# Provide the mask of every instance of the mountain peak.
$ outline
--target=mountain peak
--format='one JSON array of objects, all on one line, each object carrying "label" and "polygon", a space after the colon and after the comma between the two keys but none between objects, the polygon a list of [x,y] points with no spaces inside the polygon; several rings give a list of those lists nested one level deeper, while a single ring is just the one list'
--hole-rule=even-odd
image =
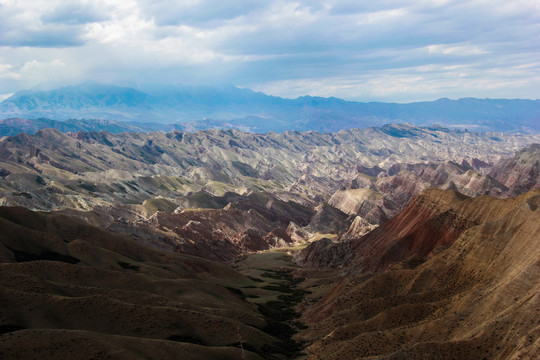
[{"label": "mountain peak", "polygon": [[333,132],[345,129],[379,126],[389,123],[409,123],[422,126],[437,123],[449,128],[470,128],[489,131],[540,132],[540,101],[479,99],[469,98],[454,100],[443,98],[438,100],[404,104],[375,102],[365,103],[345,100],[334,97],[304,96],[293,99],[286,99],[230,85],[213,86],[177,85],[147,85],[141,90],[129,87],[93,82],[85,82],[80,84],[61,87],[49,90],[33,89],[19,92],[0,103],[0,118],[18,117],[25,118],[51,118],[55,120],[90,118],[143,122],[152,121],[162,123],[192,122],[207,119],[229,123],[233,126],[259,132],[294,130],[307,131]]}]

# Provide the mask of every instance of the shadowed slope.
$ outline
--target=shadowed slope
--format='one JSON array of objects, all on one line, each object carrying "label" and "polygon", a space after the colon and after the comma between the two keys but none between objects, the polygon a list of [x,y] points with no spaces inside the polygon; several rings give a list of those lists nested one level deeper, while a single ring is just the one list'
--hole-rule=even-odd
[{"label": "shadowed slope", "polygon": [[74,358],[108,357],[126,359],[145,357],[204,359],[241,358],[240,339],[244,344],[246,358],[254,359],[271,356],[272,346],[280,341],[264,332],[265,321],[255,306],[244,299],[240,288],[254,285],[253,281],[230,268],[201,258],[164,252],[145,246],[125,236],[94,227],[66,216],[32,212],[27,209],[0,207],[0,303],[2,310],[0,317],[0,352],[4,360],[20,356],[54,359],[74,350]]},{"label": "shadowed slope", "polygon": [[[430,255],[435,250],[450,245],[467,229],[489,219],[495,219],[507,215],[512,209],[517,199],[501,199],[497,206],[492,206],[494,199],[486,196],[478,197],[473,199],[452,190],[428,189],[414,199],[396,216],[371,232],[361,237],[333,245],[338,249],[347,247],[353,250],[344,256],[340,264],[349,265],[354,265],[365,271],[377,272],[385,269],[392,264],[402,261],[414,255],[420,259]],[[318,262],[312,262],[310,253],[317,244],[314,243],[301,252],[299,258],[307,267],[325,267],[325,261],[336,263],[334,259],[319,258]]]},{"label": "shadowed slope", "polygon": [[[532,359],[540,356],[540,203],[540,192],[530,192],[513,199],[496,199],[489,197],[469,199],[450,192],[432,190],[419,197],[396,218],[406,214],[410,222],[407,227],[408,241],[418,245],[415,251],[422,252],[423,243],[434,237],[453,232],[456,239],[449,247],[430,252],[430,258],[423,263],[395,263],[392,269],[372,275],[349,276],[306,312],[304,319],[311,327],[301,337],[313,343],[308,349],[311,359],[479,359]],[[400,243],[403,239],[397,229],[397,223],[391,221],[363,239],[364,242],[379,239],[379,244]],[[430,228],[446,228],[444,232],[425,235],[426,224],[441,214],[455,214]],[[385,268],[386,258],[380,256],[378,265],[370,261],[365,262],[369,255],[364,253],[360,262],[374,270]],[[469,221],[465,226],[456,226],[460,217]],[[365,250],[366,246],[360,245],[355,251]]]}]

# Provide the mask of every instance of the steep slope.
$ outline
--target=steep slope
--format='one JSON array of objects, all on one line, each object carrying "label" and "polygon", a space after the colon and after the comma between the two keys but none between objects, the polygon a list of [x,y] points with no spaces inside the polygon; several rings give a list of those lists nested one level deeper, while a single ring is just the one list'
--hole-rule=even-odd
[{"label": "steep slope", "polygon": [[489,197],[470,199],[449,191],[430,190],[418,198],[392,221],[380,227],[361,241],[372,245],[354,244],[355,262],[365,269],[380,271],[392,264],[388,270],[369,275],[351,272],[314,304],[307,307],[304,319],[311,327],[300,337],[312,344],[308,347],[309,359],[502,359],[532,359],[540,357],[540,249],[540,192],[533,191],[513,199],[496,199]]},{"label": "steep slope", "polygon": [[[0,181],[1,203],[5,205],[19,205],[39,209],[77,208],[88,210],[99,205],[119,203],[140,204],[146,200],[160,196],[170,199],[204,189],[209,194],[221,196],[228,191],[243,193],[248,189],[270,192],[285,202],[289,200],[312,207],[328,200],[333,193],[353,180],[359,168],[388,168],[397,163],[439,162],[449,158],[457,161],[474,156],[493,163],[537,138],[531,135],[502,135],[494,141],[493,134],[472,133],[437,129],[433,130],[405,125],[396,125],[370,129],[343,131],[331,134],[288,132],[281,134],[253,134],[230,130],[212,130],[189,133],[182,132],[141,134],[137,133],[112,134],[105,132],[83,132],[67,135],[54,130],[40,130],[34,135],[21,134],[0,139]],[[450,146],[456,143],[464,144],[460,146]]]},{"label": "steep slope", "polygon": [[[511,205],[516,200],[510,199],[502,200],[498,207],[490,208],[491,197],[482,196],[473,199],[454,191],[431,188],[425,191],[414,199],[397,215],[371,232],[361,237],[354,237],[346,241],[347,245],[355,253],[353,257],[349,256],[346,264],[358,267],[365,271],[375,272],[387,269],[391,265],[404,260],[415,255],[421,259],[429,256],[435,250],[450,245],[460,236],[462,232],[489,219],[505,215],[513,209]],[[322,263],[312,263],[308,261],[303,264],[309,267],[324,267],[328,260],[322,259]],[[302,258],[309,259],[313,244],[303,250]],[[345,246],[337,242],[336,247]],[[509,205],[505,206],[505,200]]]},{"label": "steep slope", "polygon": [[[336,192],[330,200],[333,206],[340,208],[350,206],[352,195],[364,193],[377,194],[379,199],[377,204],[372,200],[373,196],[363,198],[356,195],[355,206],[363,211],[353,211],[352,213],[361,217],[368,227],[379,224],[394,216],[408,204],[411,199],[430,187],[453,190],[473,197],[483,195],[488,195],[500,197],[510,197],[513,193],[504,185],[489,175],[481,174],[475,171],[468,161],[463,160],[462,165],[450,160],[440,163],[417,163],[413,164],[401,163],[392,165],[386,170],[380,168],[362,169],[362,171],[374,173],[375,177],[360,172],[350,183],[350,190]],[[366,227],[358,226],[357,222],[353,228],[349,229],[347,236],[351,237],[363,235]],[[491,165],[474,159],[470,162],[479,165],[476,169],[482,171]],[[510,173],[502,171],[502,178]],[[368,217],[366,209],[373,210]]]},{"label": "steep slope", "polygon": [[366,188],[361,189],[338,190],[328,201],[329,204],[347,214],[361,217],[367,220],[368,222],[378,224],[392,217],[396,209],[396,205],[387,199],[377,191]]},{"label": "steep slope", "polygon": [[504,159],[494,165],[490,172],[490,176],[496,179],[508,187],[515,195],[535,188],[540,188],[540,144],[533,144],[516,153],[514,158]]}]

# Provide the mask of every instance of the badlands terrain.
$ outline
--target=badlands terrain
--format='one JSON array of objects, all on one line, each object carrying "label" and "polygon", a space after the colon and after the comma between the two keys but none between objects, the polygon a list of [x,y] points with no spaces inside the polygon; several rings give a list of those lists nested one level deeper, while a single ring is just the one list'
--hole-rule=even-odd
[{"label": "badlands terrain", "polygon": [[290,131],[282,133],[253,134],[234,130],[181,131],[144,133],[72,132],[44,129],[32,135],[24,133],[0,138],[0,265],[1,271],[0,358],[89,358],[282,359],[532,359],[540,357],[540,255],[539,251],[540,231],[540,136],[532,134],[484,133],[397,124],[327,133]]}]

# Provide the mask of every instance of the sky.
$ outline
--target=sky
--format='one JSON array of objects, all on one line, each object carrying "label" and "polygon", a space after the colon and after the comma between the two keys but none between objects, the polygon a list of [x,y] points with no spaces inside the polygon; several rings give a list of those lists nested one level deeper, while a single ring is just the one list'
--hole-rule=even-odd
[{"label": "sky", "polygon": [[283,1],[275,0],[166,0],[0,0],[0,100],[12,93],[37,86],[48,87],[92,81],[143,88],[151,83],[197,85],[230,84],[288,98],[306,95],[344,98],[348,100],[402,102],[467,97],[540,99],[540,0],[416,0],[412,1],[320,0]]}]

